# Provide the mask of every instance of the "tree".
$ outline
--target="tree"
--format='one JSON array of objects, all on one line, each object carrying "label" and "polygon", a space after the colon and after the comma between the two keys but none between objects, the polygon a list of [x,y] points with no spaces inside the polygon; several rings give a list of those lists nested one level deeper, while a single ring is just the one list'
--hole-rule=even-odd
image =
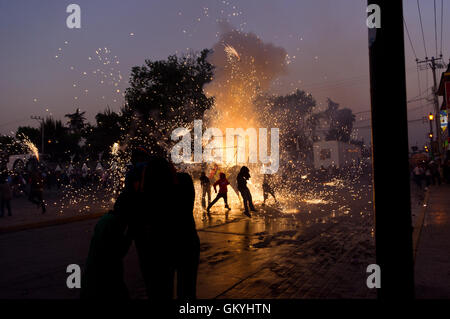
[{"label": "tree", "polygon": [[90,157],[97,157],[100,153],[104,153],[102,158],[107,158],[110,152],[110,149],[113,143],[120,141],[123,134],[121,121],[121,117],[118,113],[111,111],[109,107],[102,112],[99,112],[96,116],[96,126],[90,126],[86,128],[85,139],[86,137],[86,151]]},{"label": "tree", "polygon": [[7,161],[7,157],[12,154],[20,154],[24,152],[24,147],[18,143],[17,144],[17,140],[14,137],[5,135],[0,135],[0,152],[2,159]]},{"label": "tree", "polygon": [[347,108],[337,111],[335,117],[331,122],[329,131],[327,132],[326,139],[329,140],[335,140],[344,142],[348,143],[350,141],[353,128],[353,123],[355,120],[355,116],[350,109]]},{"label": "tree", "polygon": [[71,154],[79,152],[78,139],[78,135],[72,134],[68,128],[64,126],[61,120],[56,120],[51,117],[47,117],[44,121],[44,134],[45,152],[49,155],[52,160],[57,161],[64,161],[69,159]]},{"label": "tree", "polygon": [[276,95],[264,96],[260,96],[255,100],[259,115],[259,122],[266,127],[274,127],[279,128],[282,133],[280,136],[280,142],[282,151],[297,160],[299,154],[305,160],[308,156],[312,156],[312,133],[317,122],[312,115],[312,111],[316,104],[312,95],[308,94],[301,90],[297,90],[293,93],[282,96]]},{"label": "tree", "polygon": [[130,86],[125,93],[126,104],[122,111],[123,115],[128,117],[126,121],[131,129],[130,136],[139,143],[145,144],[158,142],[167,138],[175,127],[192,125],[193,120],[202,118],[204,112],[212,106],[214,102],[213,98],[208,98],[203,92],[203,86],[212,80],[213,66],[206,60],[209,50],[205,49],[199,55],[178,57],[173,54],[165,60],[154,61],[146,60],[144,66],[137,66],[132,68]]},{"label": "tree", "polygon": [[83,128],[84,128],[86,119],[84,115],[87,112],[80,112],[79,108],[78,107],[74,113],[70,113],[65,115],[69,120],[67,121],[70,130],[75,133],[80,133]]},{"label": "tree", "polygon": [[326,140],[333,140],[340,141],[348,143],[351,139],[351,135],[353,128],[353,124],[355,120],[355,116],[351,109],[346,108],[342,109],[339,109],[339,104],[334,102],[330,99],[328,99],[328,108],[319,115],[323,118],[325,118],[330,122],[329,128],[326,134]]}]

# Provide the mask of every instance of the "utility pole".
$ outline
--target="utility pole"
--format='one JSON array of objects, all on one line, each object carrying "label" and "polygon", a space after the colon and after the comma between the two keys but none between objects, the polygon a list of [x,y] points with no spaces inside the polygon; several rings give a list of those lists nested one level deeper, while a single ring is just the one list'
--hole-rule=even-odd
[{"label": "utility pole", "polygon": [[425,60],[421,60],[421,61],[417,59],[416,61],[418,65],[425,65],[425,69],[431,68],[433,75],[433,96],[434,100],[435,112],[434,116],[436,129],[436,138],[438,146],[438,149],[433,151],[437,151],[438,154],[437,157],[440,158],[442,154],[442,136],[440,128],[440,111],[438,95],[438,91],[436,75],[436,68],[443,68],[444,65],[441,54],[439,58],[432,57],[430,60],[427,56]]},{"label": "utility pole", "polygon": [[433,131],[432,124],[434,117],[432,113],[430,112],[428,116],[430,128],[429,136],[430,140],[430,146],[431,154],[431,158],[434,159],[433,141]]},{"label": "utility pole", "polygon": [[410,184],[408,133],[406,84],[404,41],[403,7],[402,0],[368,0],[369,5],[378,5],[381,18],[381,26],[377,28],[369,28],[369,52],[372,128],[372,150],[374,198],[376,261],[381,271],[381,287],[377,289],[379,299],[388,300],[410,299],[414,298],[414,278]]},{"label": "utility pole", "polygon": [[44,119],[40,116],[31,116],[31,119],[34,119],[39,121],[41,125],[41,151],[43,155],[44,153]]}]

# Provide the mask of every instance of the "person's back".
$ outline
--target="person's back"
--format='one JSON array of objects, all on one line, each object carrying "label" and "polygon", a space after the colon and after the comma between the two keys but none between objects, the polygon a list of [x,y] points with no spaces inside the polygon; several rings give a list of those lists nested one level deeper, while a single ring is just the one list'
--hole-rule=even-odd
[{"label": "person's back", "polygon": [[6,180],[2,180],[1,182],[0,180],[0,196],[2,200],[11,200],[12,198],[12,193],[11,188],[9,184]]},{"label": "person's back", "polygon": [[81,298],[86,299],[128,299],[128,291],[124,282],[123,259],[131,244],[131,240],[127,236],[125,232],[127,226],[125,220],[120,216],[118,212],[110,211],[104,215],[95,226],[94,234],[91,240],[89,251],[82,282]]},{"label": "person's back", "polygon": [[414,169],[413,171],[415,176],[421,176],[422,172],[421,168],[418,164]]},{"label": "person's back", "polygon": [[177,182],[176,187],[176,191],[178,199],[175,213],[177,218],[181,222],[176,222],[175,226],[180,228],[183,233],[188,234],[196,233],[195,220],[194,222],[193,212],[195,196],[195,190],[192,179],[190,175],[186,173],[176,173]]},{"label": "person's back", "polygon": [[247,180],[250,179],[250,174],[249,170],[246,166],[242,166],[240,171],[237,177],[237,179],[238,189],[241,194],[243,200],[244,208],[245,209],[244,214],[250,217],[249,210],[256,211],[252,201],[252,197],[250,191],[247,186]]},{"label": "person's back", "polygon": [[148,159],[148,161],[136,169],[128,183],[134,186],[126,188],[116,201],[115,207],[129,215],[129,225],[135,244],[139,260],[140,268],[145,283],[148,299],[172,299],[173,291],[174,247],[176,247],[177,235],[172,231],[168,234],[168,228],[172,230],[176,228],[176,215],[178,199],[172,170],[169,163],[164,158],[155,156]]},{"label": "person's back", "polygon": [[221,175],[219,179],[219,180],[216,181],[213,186],[215,186],[213,187],[219,186],[219,190],[218,193],[221,194],[227,193],[227,186],[230,184],[225,176],[226,175]]},{"label": "person's back", "polygon": [[237,185],[239,190],[247,188],[246,183],[247,185],[247,179],[246,181],[245,174],[242,172],[240,172],[237,176]]},{"label": "person's back", "polygon": [[194,202],[195,198],[195,190],[191,176],[186,173],[177,173],[176,178],[177,182],[176,189],[178,199],[172,226],[173,226],[172,235],[177,238],[173,252],[175,264],[175,269],[177,272],[177,296],[181,299],[194,299],[196,296],[196,289],[197,271],[199,262],[200,244],[193,215]]},{"label": "person's back", "polygon": [[42,191],[43,189],[43,180],[42,175],[38,172],[34,172],[31,177],[31,189],[34,191]]},{"label": "person's back", "polygon": [[203,173],[200,178],[201,186],[204,188],[210,187],[210,181],[208,177]]}]

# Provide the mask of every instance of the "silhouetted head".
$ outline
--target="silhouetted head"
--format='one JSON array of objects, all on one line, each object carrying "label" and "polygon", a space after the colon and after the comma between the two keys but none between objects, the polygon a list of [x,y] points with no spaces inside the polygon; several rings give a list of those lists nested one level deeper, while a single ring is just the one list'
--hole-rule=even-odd
[{"label": "silhouetted head", "polygon": [[206,176],[204,171],[201,172],[201,177],[205,177]]},{"label": "silhouetted head", "polygon": [[148,159],[144,174],[144,183],[143,188],[144,192],[154,194],[167,194],[167,192],[171,191],[176,183],[176,172],[172,164],[168,160],[163,157],[157,156],[150,156],[150,158]]},{"label": "silhouetted head", "polygon": [[227,176],[223,173],[221,173],[219,174],[220,178],[221,179],[225,179],[226,177]]},{"label": "silhouetted head", "polygon": [[246,178],[249,179],[250,177],[250,175],[248,167],[244,166],[242,166],[239,173],[240,174]]},{"label": "silhouetted head", "polygon": [[138,146],[132,150],[131,157],[131,162],[134,166],[135,165],[138,163],[146,162],[150,159],[151,155],[149,151],[149,150],[142,146]]}]

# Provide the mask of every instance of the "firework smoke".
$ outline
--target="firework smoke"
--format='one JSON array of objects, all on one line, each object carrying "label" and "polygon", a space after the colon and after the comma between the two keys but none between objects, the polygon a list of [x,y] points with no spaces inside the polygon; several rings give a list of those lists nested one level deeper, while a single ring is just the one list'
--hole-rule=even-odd
[{"label": "firework smoke", "polygon": [[222,129],[229,127],[258,127],[256,112],[253,102],[257,95],[268,90],[274,79],[287,72],[286,52],[283,48],[277,47],[270,43],[265,43],[253,33],[245,33],[235,30],[227,23],[223,22],[219,25],[221,32],[219,40],[213,47],[213,52],[209,57],[209,62],[215,66],[215,75],[213,81],[205,87],[205,93],[209,96],[214,96],[216,100],[215,107],[205,115],[208,125]]}]

